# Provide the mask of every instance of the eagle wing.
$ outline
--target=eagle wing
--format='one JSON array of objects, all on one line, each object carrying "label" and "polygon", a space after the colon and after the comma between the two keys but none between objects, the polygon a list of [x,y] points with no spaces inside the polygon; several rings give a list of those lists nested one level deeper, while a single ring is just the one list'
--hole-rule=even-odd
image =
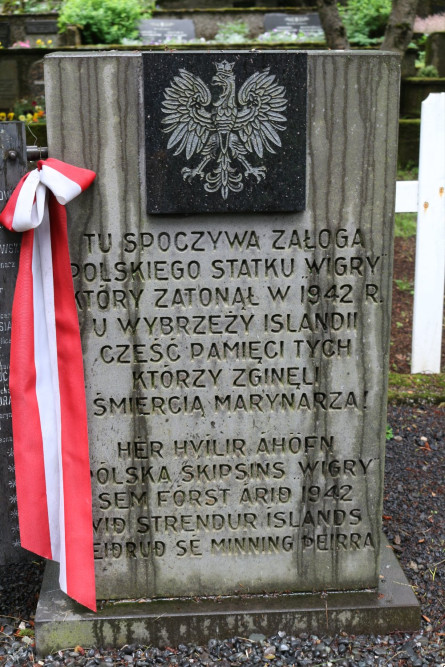
[{"label": "eagle wing", "polygon": [[237,130],[240,138],[247,149],[251,152],[255,151],[259,157],[263,157],[264,147],[270,152],[275,153],[274,146],[282,146],[278,131],[285,130],[286,117],[281,113],[286,109],[287,101],[284,95],[285,91],[284,87],[279,85],[275,81],[275,75],[270,75],[268,68],[261,72],[257,72],[248,78],[241,87],[238,93],[238,102],[241,107],[238,111],[235,130]]},{"label": "eagle wing", "polygon": [[195,152],[199,153],[207,142],[210,133],[216,131],[211,115],[205,107],[211,103],[211,92],[202,79],[184,69],[179,69],[179,75],[174,77],[169,86],[165,91],[162,106],[165,117],[162,122],[165,126],[164,131],[171,134],[167,145],[169,149],[176,146],[175,155],[179,154],[185,149],[187,159],[191,158]]}]

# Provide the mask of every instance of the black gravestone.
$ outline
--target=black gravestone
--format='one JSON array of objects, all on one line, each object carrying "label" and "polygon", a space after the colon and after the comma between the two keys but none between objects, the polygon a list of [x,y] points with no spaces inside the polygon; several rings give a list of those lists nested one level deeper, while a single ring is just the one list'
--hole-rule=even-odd
[{"label": "black gravestone", "polygon": [[[31,555],[20,547],[13,452],[12,420],[9,389],[9,362],[11,331],[11,316],[13,297],[19,262],[20,234],[10,232],[0,225],[0,437],[0,565],[9,562],[23,560]],[[26,171],[26,140],[24,123],[16,122],[2,122],[0,126],[0,212],[2,211],[15,186]],[[14,151],[16,156],[11,157],[9,151]]]},{"label": "black gravestone", "polygon": [[9,23],[4,22],[0,22],[0,43],[2,48],[8,48],[10,45],[10,28]]},{"label": "black gravestone", "polygon": [[264,28],[266,32],[270,32],[274,30],[279,31],[286,31],[296,33],[300,32],[307,36],[324,34],[318,13],[300,14],[296,15],[280,13],[271,13],[264,16]]},{"label": "black gravestone", "polygon": [[193,20],[189,19],[147,19],[141,21],[138,28],[143,44],[151,44],[162,43],[169,40],[173,40],[177,42],[189,41],[195,38],[195,30]]},{"label": "black gravestone", "polygon": [[307,56],[303,53],[280,52],[270,53],[209,52],[203,53],[148,53],[143,53],[145,94],[147,213],[184,214],[201,213],[297,211],[305,209]]},{"label": "black gravestone", "polygon": [[55,20],[27,20],[25,23],[26,34],[57,34],[58,30],[57,21]]}]

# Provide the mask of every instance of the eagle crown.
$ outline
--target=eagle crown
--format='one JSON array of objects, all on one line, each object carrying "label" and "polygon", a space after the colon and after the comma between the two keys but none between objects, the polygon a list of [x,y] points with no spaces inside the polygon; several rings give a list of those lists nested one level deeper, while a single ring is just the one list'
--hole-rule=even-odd
[{"label": "eagle crown", "polygon": [[212,85],[219,85],[223,86],[225,92],[229,88],[234,88],[234,84],[235,78],[233,72],[234,62],[230,63],[225,60],[219,63],[214,63],[216,67],[216,73],[212,79]]}]

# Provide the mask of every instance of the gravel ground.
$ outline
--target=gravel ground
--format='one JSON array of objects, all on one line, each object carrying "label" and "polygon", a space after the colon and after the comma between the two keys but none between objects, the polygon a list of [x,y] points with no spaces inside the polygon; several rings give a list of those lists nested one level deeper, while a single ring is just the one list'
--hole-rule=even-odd
[{"label": "gravel ground", "polygon": [[387,420],[394,436],[387,444],[384,511],[383,522],[386,534],[422,606],[422,629],[416,634],[395,633],[387,636],[350,636],[343,634],[326,637],[302,634],[297,637],[286,636],[278,627],[274,636],[252,635],[248,638],[212,639],[205,646],[185,645],[160,649],[152,646],[129,646],[106,652],[99,647],[72,647],[37,661],[33,650],[32,624],[44,565],[37,560],[25,565],[15,565],[3,569],[0,585],[0,665],[7,667],[39,665],[55,667],[108,667],[113,664],[141,667],[156,665],[193,667],[208,666],[229,667],[233,665],[299,665],[343,667],[378,665],[388,667],[445,665],[445,542],[444,515],[445,408],[440,406],[390,406]]}]

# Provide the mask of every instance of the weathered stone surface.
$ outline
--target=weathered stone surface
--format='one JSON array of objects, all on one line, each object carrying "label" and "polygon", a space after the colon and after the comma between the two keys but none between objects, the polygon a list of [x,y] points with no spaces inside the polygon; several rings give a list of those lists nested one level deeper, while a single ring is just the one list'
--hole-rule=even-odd
[{"label": "weathered stone surface", "polygon": [[418,629],[420,620],[420,606],[393,552],[384,538],[381,545],[381,577],[376,591],[276,596],[245,596],[241,598],[168,600],[125,603],[105,603],[96,614],[88,611],[59,592],[57,582],[58,568],[53,562],[48,564],[35,620],[38,655],[44,656],[71,644],[105,647],[139,643],[165,647],[191,642],[205,642],[214,637],[250,636],[254,633],[271,634],[280,629],[290,635],[303,632],[319,635],[347,632],[353,634],[387,633],[395,631],[411,632]]},{"label": "weathered stone surface", "polygon": [[[146,216],[142,58],[137,54],[57,54],[46,59],[48,138],[51,155],[97,171],[95,185],[69,206],[71,253],[84,350],[92,464],[98,598],[360,589],[377,587],[386,417],[386,374],[388,361],[392,241],[398,105],[398,58],[391,54],[308,52],[308,98],[306,211],[298,213]],[[210,64],[222,55],[207,53]]]}]

